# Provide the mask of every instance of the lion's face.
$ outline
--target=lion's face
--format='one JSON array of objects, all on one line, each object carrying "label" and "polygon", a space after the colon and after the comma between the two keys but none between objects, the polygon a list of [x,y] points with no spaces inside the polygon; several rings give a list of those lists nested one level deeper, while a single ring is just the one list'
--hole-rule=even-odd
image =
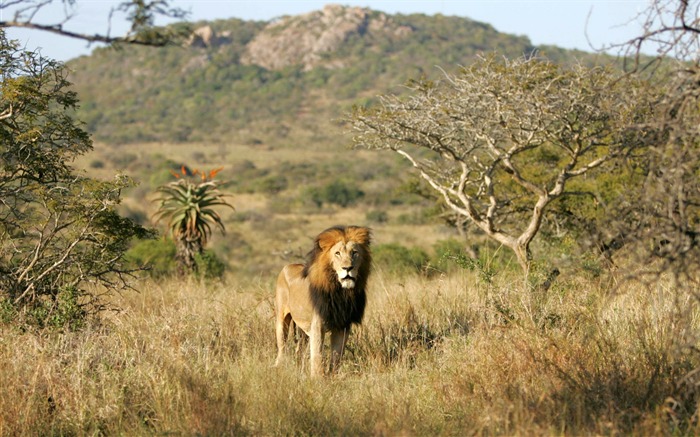
[{"label": "lion's face", "polygon": [[353,241],[339,241],[330,248],[329,252],[331,256],[331,265],[338,278],[338,280],[343,288],[349,289],[354,288],[359,273],[360,259],[360,251],[361,249],[357,243]]},{"label": "lion's face", "polygon": [[330,228],[318,235],[315,241],[315,247],[310,254],[306,272],[313,287],[319,290],[330,292],[339,285],[344,289],[364,289],[370,269],[371,255],[369,247],[370,243],[370,229],[356,226]]}]

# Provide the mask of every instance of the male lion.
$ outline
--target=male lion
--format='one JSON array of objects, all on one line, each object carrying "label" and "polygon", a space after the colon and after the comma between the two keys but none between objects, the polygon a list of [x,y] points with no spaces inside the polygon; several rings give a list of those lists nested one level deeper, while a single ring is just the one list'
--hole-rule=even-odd
[{"label": "male lion", "polygon": [[323,373],[322,364],[322,350],[325,333],[330,331],[331,347],[330,372],[334,371],[339,364],[350,332],[351,324],[361,324],[366,303],[366,285],[371,265],[370,241],[371,237],[369,228],[354,226],[335,226],[324,231],[316,237],[313,248],[307,256],[306,264],[289,264],[283,268],[277,279],[275,302],[275,318],[278,353],[275,365],[279,365],[283,357],[288,334],[296,325],[308,336],[310,345],[310,358],[311,374],[315,376]]}]

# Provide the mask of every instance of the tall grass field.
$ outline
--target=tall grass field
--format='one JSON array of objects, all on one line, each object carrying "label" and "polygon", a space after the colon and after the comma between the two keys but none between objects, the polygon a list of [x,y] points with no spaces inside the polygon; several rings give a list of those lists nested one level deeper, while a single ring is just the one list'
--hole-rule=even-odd
[{"label": "tall grass field", "polygon": [[0,435],[49,435],[360,435],[383,436],[482,435],[698,435],[696,396],[698,359],[693,353],[699,321],[696,296],[678,290],[692,288],[669,283],[653,286],[564,275],[548,290],[526,286],[518,276],[487,281],[475,272],[463,270],[437,275],[395,274],[376,269],[370,281],[368,306],[363,324],[353,332],[339,373],[318,379],[309,378],[308,359],[290,357],[281,367],[272,367],[275,356],[273,309],[273,276],[249,280],[229,278],[221,282],[167,280],[142,284],[139,291],[115,296],[112,304],[121,311],[107,313],[86,329],[76,332],[37,334],[6,326],[0,332]]}]

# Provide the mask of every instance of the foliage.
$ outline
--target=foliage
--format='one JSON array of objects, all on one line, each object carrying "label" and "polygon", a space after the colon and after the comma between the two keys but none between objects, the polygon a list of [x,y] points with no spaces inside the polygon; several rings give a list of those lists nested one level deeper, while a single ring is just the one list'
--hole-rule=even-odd
[{"label": "foliage", "polygon": [[380,223],[386,223],[389,219],[387,212],[383,210],[371,210],[366,213],[365,217],[367,221],[371,222]]},{"label": "foliage", "polygon": [[502,271],[506,269],[501,265],[497,265],[496,257],[488,258],[483,254],[469,254],[465,249],[465,244],[455,239],[437,241],[433,246],[435,253],[435,258],[434,265],[439,269],[448,272],[453,272],[455,267],[473,272],[477,272],[480,280],[487,284],[491,284],[498,271]]},{"label": "foliage", "polygon": [[197,266],[197,270],[196,273],[199,278],[208,279],[222,279],[226,271],[226,264],[212,251],[205,250],[200,253],[195,255],[195,262]]},{"label": "foliage", "polygon": [[75,92],[71,90],[63,65],[43,58],[36,53],[21,51],[16,43],[8,41],[0,28],[0,184],[0,299],[4,308],[11,308],[14,321],[38,326],[61,325],[76,327],[86,316],[104,308],[104,291],[114,291],[128,287],[127,279],[131,272],[123,257],[131,239],[148,237],[150,233],[130,220],[120,217],[115,210],[120,201],[121,191],[134,185],[128,177],[119,174],[113,181],[100,181],[77,174],[68,163],[91,150],[91,138],[71,116],[78,102]]},{"label": "foliage", "polygon": [[198,175],[197,169],[191,173],[182,165],[181,174],[173,173],[178,179],[158,188],[160,204],[155,215],[157,221],[166,220],[168,228],[176,243],[177,251],[176,258],[181,266],[181,273],[196,271],[197,265],[195,257],[202,253],[204,246],[211,235],[213,223],[222,231],[226,231],[220,215],[216,212],[215,207],[226,206],[233,209],[232,205],[225,200],[226,195],[219,190],[219,183],[213,179],[220,169],[214,170],[208,173],[201,172],[201,181],[196,183],[186,177]]},{"label": "foliage", "polygon": [[[626,66],[630,75],[653,78],[665,85],[664,92],[655,103],[656,109],[653,119],[639,123],[637,128],[655,133],[647,137],[644,145],[647,153],[636,161],[641,170],[641,177],[605,209],[608,216],[626,216],[632,219],[621,221],[611,220],[604,224],[616,234],[623,236],[620,240],[639,256],[637,261],[655,281],[669,273],[680,279],[687,279],[696,283],[700,278],[700,132],[700,53],[697,48],[700,31],[699,1],[695,0],[654,0],[640,15],[642,27],[640,34],[618,47],[627,57]],[[640,57],[640,51],[652,45],[657,57],[651,59]]]},{"label": "foliage", "polygon": [[173,240],[168,238],[160,238],[158,239],[142,240],[135,242],[128,251],[126,255],[129,261],[138,266],[144,266],[149,276],[156,278],[170,277],[176,274],[178,266],[176,259],[176,247]]},{"label": "foliage", "polygon": [[342,207],[346,207],[353,204],[365,194],[352,184],[341,180],[335,180],[319,188],[314,187],[309,190],[308,194],[313,203],[320,207],[325,203],[337,205]]},{"label": "foliage", "polygon": [[[397,24],[413,30],[407,38],[371,37],[369,32],[347,39],[338,51],[327,55],[328,62],[344,66],[330,70],[322,66],[306,71],[300,66],[291,66],[279,71],[271,71],[255,65],[245,65],[240,60],[248,44],[268,23],[230,19],[208,23],[217,34],[230,34],[225,43],[204,48],[171,46],[157,49],[134,47],[126,51],[98,49],[90,56],[70,61],[83,103],[79,114],[99,142],[114,144],[154,141],[177,142],[207,141],[217,143],[223,140],[244,144],[259,143],[280,147],[301,144],[319,148],[338,143],[338,128],[330,121],[340,118],[356,100],[395,90],[410,77],[439,75],[438,64],[448,69],[469,64],[477,54],[497,50],[508,57],[517,57],[537,50],[527,38],[499,33],[489,25],[458,17],[430,16],[417,14],[387,16]],[[561,62],[571,62],[575,56],[583,62],[591,62],[595,57],[585,53],[573,53],[551,48],[546,53]]]},{"label": "foliage", "polygon": [[430,259],[429,255],[423,250],[417,247],[408,248],[397,243],[377,244],[373,249],[373,259],[375,264],[380,268],[382,268],[389,272],[396,273],[405,273],[414,272],[423,273],[428,266]]},{"label": "foliage", "polygon": [[628,154],[639,146],[645,132],[634,127],[650,115],[654,89],[632,80],[620,79],[604,68],[562,67],[539,58],[522,58],[511,61],[490,56],[481,58],[455,75],[448,74],[439,82],[423,79],[406,84],[412,94],[406,96],[386,95],[372,108],[355,107],[350,119],[356,134],[353,141],[359,147],[392,151],[405,158],[440,196],[447,207],[472,223],[491,238],[513,251],[524,271],[528,271],[531,256],[529,245],[539,231],[545,214],[553,201],[573,193],[569,181],[591,173]]},{"label": "foliage", "polygon": [[[128,250],[127,255],[128,260],[136,266],[143,266],[149,277],[159,280],[177,275],[179,266],[176,260],[176,244],[171,238],[161,238],[160,239],[142,240],[138,241]],[[207,279],[222,279],[226,270],[226,264],[211,251],[204,250],[200,253],[196,254],[194,260],[197,267],[195,276]]]}]

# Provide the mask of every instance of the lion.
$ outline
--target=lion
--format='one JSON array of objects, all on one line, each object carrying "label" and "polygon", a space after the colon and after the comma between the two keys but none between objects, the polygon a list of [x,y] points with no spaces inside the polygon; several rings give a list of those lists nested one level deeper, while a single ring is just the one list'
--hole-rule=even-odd
[{"label": "lion", "polygon": [[288,335],[296,326],[307,336],[310,344],[310,370],[313,377],[323,374],[322,351],[325,333],[330,332],[331,354],[329,372],[334,372],[339,365],[353,324],[359,325],[362,321],[366,304],[366,286],[371,267],[371,255],[370,248],[371,232],[367,227],[351,226],[336,226],[325,230],[315,238],[313,249],[308,253],[306,264],[287,264],[279,274],[276,285],[275,304],[275,319],[278,354],[274,366],[279,365],[283,359]]}]

